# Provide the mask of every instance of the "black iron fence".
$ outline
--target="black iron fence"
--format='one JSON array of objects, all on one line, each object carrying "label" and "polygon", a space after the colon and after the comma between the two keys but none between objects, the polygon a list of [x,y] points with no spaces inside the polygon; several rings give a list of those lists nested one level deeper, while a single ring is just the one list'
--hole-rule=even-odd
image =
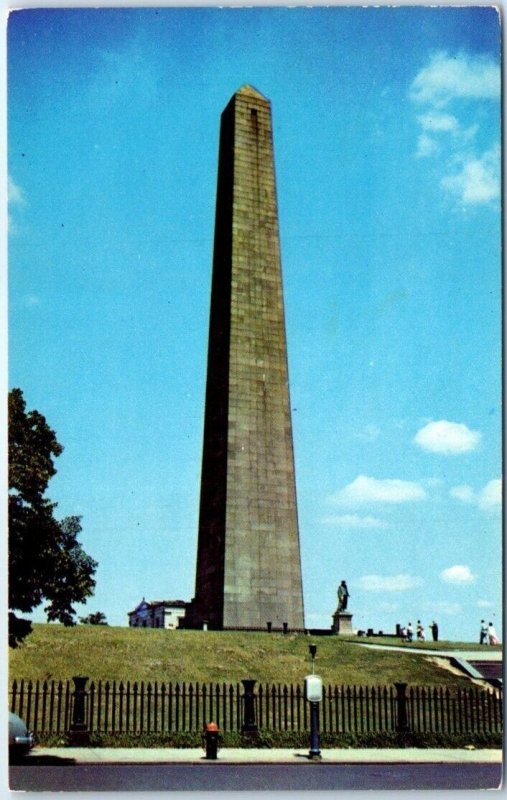
[{"label": "black iron fence", "polygon": [[[106,681],[90,682],[82,678],[74,681],[13,681],[10,692],[10,709],[21,716],[35,734],[62,734],[77,728],[93,733],[122,734],[164,733],[201,731],[207,722],[215,721],[223,732],[244,730],[246,684]],[[412,687],[400,683],[393,686],[325,686],[320,707],[320,732],[325,733],[356,733],[397,731],[434,732],[452,734],[501,732],[503,721],[501,690],[479,688]],[[257,727],[273,731],[310,731],[310,710],[301,685],[261,684],[255,689],[252,702]]]}]

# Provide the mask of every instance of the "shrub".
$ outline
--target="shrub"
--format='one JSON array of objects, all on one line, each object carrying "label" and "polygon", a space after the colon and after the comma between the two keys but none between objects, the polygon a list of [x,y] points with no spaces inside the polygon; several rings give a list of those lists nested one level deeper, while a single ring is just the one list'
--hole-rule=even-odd
[{"label": "shrub", "polygon": [[[347,749],[372,748],[465,748],[502,748],[502,734],[469,733],[465,734],[450,734],[434,732],[419,733],[415,732],[400,733],[394,732],[369,732],[367,733],[321,733],[320,738],[320,746],[322,750],[333,748]],[[126,733],[93,733],[90,737],[90,747],[129,748],[200,748],[205,749],[202,732],[179,732],[140,734]],[[309,732],[285,731],[273,731],[261,728],[256,736],[245,735],[237,731],[224,731],[219,736],[219,747],[224,749],[231,748],[276,748],[309,749],[310,743]],[[70,736],[63,734],[36,734],[36,745],[48,747],[65,747],[72,746]]]}]

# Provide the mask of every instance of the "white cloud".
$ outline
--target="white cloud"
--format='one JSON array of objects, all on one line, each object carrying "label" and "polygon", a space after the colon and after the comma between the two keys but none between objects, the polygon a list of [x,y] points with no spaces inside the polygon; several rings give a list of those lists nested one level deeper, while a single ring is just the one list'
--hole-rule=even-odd
[{"label": "white cloud", "polygon": [[[478,152],[471,152],[471,145],[479,131],[479,124],[470,118],[470,114],[480,119],[480,105],[487,101],[500,102],[500,69],[495,60],[462,53],[453,56],[441,51],[433,55],[426,66],[422,68],[410,86],[409,96],[420,112],[416,118],[421,131],[417,140],[416,158],[434,158],[440,173],[439,186],[464,206],[489,204],[500,199],[500,148],[498,144]],[[447,109],[452,105],[458,108],[460,115],[467,115],[467,119],[461,118]]]},{"label": "white cloud", "polygon": [[499,508],[502,504],[502,479],[493,479],[483,488],[479,494],[479,505],[482,509],[491,510]]},{"label": "white cloud", "polygon": [[365,529],[370,528],[388,528],[388,523],[372,516],[361,516],[352,514],[350,515],[343,515],[329,516],[325,517],[321,520],[323,524],[351,528],[361,528]]},{"label": "white cloud", "polygon": [[10,235],[17,235],[19,231],[14,218],[14,208],[20,209],[27,204],[23,190],[15,182],[9,175],[8,180],[8,191],[7,195],[8,205],[8,227]]},{"label": "white cloud", "polygon": [[451,488],[449,492],[450,496],[463,502],[475,505],[481,509],[487,511],[495,511],[501,507],[502,503],[502,479],[493,479],[486,484],[482,489],[477,492],[469,485],[461,485]]},{"label": "white cloud", "polygon": [[388,503],[392,504],[422,500],[426,497],[426,493],[421,484],[397,479],[377,479],[362,475],[360,475],[353,481],[328,499],[331,503],[348,506],[367,503]]},{"label": "white cloud", "polygon": [[427,133],[422,133],[418,138],[418,144],[416,154],[416,158],[425,158],[436,154],[440,149],[440,147],[436,140],[428,135]]},{"label": "white cloud", "polygon": [[451,488],[450,495],[454,498],[458,499],[463,502],[468,503],[474,503],[476,498],[475,493],[471,486],[465,485],[461,485]]},{"label": "white cloud", "polygon": [[442,108],[454,99],[461,98],[476,99],[500,99],[500,72],[499,65],[490,58],[475,56],[463,53],[451,57],[445,52],[439,52],[432,56],[428,65],[422,68],[411,85],[410,94],[411,99],[417,103],[429,104],[437,108]]},{"label": "white cloud", "polygon": [[465,424],[450,422],[446,420],[439,420],[441,421],[431,422],[419,430],[414,439],[415,443],[425,450],[432,452],[446,454],[459,454],[470,451],[475,449],[480,440],[481,434],[477,431],[470,430]]},{"label": "white cloud", "polygon": [[435,477],[431,478],[424,479],[423,483],[427,488],[432,489],[439,489],[444,483],[442,478]]},{"label": "white cloud", "polygon": [[480,129],[478,124],[473,124],[468,127],[459,129],[459,135],[462,143],[466,144],[472,141]]},{"label": "white cloud", "polygon": [[457,139],[463,143],[467,142],[474,136],[477,131],[477,126],[473,126],[465,130],[462,129],[458,120],[454,115],[441,112],[437,110],[432,110],[427,113],[418,116],[417,121],[421,127],[422,131],[417,140],[416,158],[423,158],[434,156],[442,152],[445,141],[445,136],[451,134],[455,140]]},{"label": "white cloud", "polygon": [[424,130],[428,130],[434,132],[449,132],[456,131],[459,127],[457,118],[450,114],[444,114],[439,112],[433,111],[418,117],[418,120]]},{"label": "white cloud", "polygon": [[500,148],[495,146],[477,158],[471,157],[462,161],[460,170],[455,174],[444,176],[441,180],[441,186],[456,196],[463,205],[470,205],[488,203],[498,199],[500,195]]},{"label": "white cloud", "polygon": [[374,575],[366,575],[360,578],[356,583],[360,588],[367,591],[384,592],[401,592],[422,586],[424,582],[422,578],[405,574],[401,574],[392,576],[383,576],[372,574]]},{"label": "white cloud", "polygon": [[469,584],[475,582],[476,576],[471,571],[469,567],[465,565],[455,565],[444,570],[440,573],[440,577],[444,582],[454,584]]},{"label": "white cloud", "polygon": [[25,204],[25,198],[23,190],[15,182],[9,175],[8,180],[8,202],[12,205],[16,205],[20,206]]},{"label": "white cloud", "polygon": [[494,607],[495,604],[492,602],[487,600],[479,599],[476,604],[478,608],[490,608]]}]

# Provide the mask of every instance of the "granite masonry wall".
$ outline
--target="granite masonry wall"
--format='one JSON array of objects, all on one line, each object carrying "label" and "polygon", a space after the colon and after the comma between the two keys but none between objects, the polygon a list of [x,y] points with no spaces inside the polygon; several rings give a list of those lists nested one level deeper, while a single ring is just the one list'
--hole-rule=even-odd
[{"label": "granite masonry wall", "polygon": [[284,316],[270,102],[253,88],[245,85],[235,94],[222,114],[220,140],[207,383],[196,586],[196,594],[189,615],[188,623],[200,628],[205,620],[212,629],[266,629],[268,621],[276,629],[300,630],[304,628],[302,588]]}]

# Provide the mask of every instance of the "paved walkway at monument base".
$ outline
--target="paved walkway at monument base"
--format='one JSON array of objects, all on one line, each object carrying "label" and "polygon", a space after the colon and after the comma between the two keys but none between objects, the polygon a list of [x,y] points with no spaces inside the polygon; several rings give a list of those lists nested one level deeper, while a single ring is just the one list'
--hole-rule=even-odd
[{"label": "paved walkway at monument base", "polygon": [[[498,749],[424,749],[416,748],[396,749],[392,748],[378,749],[363,748],[365,749],[322,749],[322,763],[342,763],[346,764],[367,763],[502,763],[502,751]],[[202,763],[206,761],[204,751],[200,748],[176,749],[166,748],[154,749],[127,748],[49,748],[35,747],[26,762],[52,759],[72,760],[78,763],[179,763],[183,764]],[[308,751],[303,749],[244,749],[224,748],[219,751],[217,761],[224,763],[239,764],[303,763],[310,760]]]}]

